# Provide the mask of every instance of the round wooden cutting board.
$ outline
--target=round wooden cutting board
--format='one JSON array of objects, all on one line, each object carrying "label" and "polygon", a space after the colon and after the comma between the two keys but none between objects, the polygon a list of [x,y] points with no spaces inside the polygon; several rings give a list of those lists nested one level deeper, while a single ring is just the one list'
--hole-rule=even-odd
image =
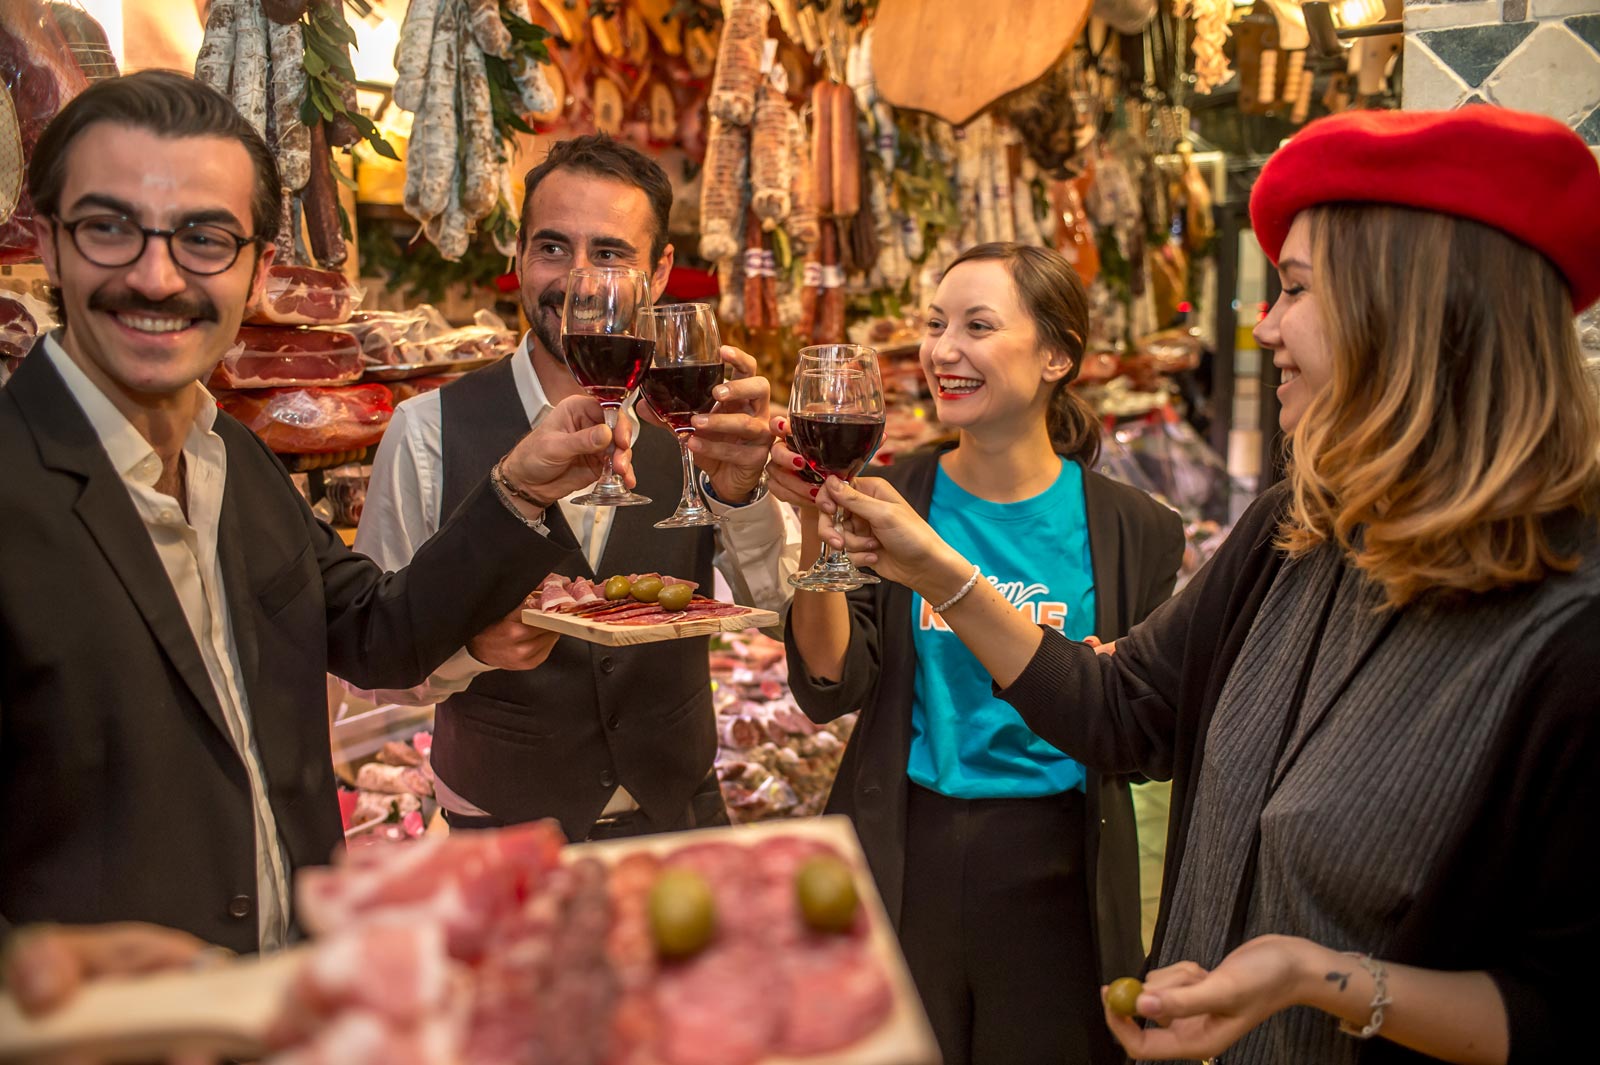
[{"label": "round wooden cutting board", "polygon": [[878,91],[892,106],[927,111],[955,125],[964,124],[989,104],[1041,77],[1083,32],[1093,0],[881,0],[874,19],[872,61]]}]

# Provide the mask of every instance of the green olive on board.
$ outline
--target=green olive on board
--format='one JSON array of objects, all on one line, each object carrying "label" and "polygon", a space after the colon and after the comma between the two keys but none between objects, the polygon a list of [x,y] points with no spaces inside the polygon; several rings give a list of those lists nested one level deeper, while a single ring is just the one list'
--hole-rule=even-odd
[{"label": "green olive on board", "polygon": [[636,601],[651,603],[656,602],[657,598],[663,587],[662,581],[653,577],[647,577],[633,582],[630,593]]},{"label": "green olive on board", "polygon": [[621,600],[629,595],[632,589],[632,585],[627,577],[622,575],[615,575],[606,581],[604,587],[604,596],[609,601]]},{"label": "green olive on board", "polygon": [[693,588],[685,584],[670,584],[661,589],[657,597],[657,603],[662,609],[670,611],[677,611],[685,609],[689,604],[693,595]]},{"label": "green olive on board", "polygon": [[670,869],[660,875],[652,886],[648,899],[648,916],[651,933],[658,953],[667,958],[682,958],[694,955],[706,947],[715,933],[716,919],[714,899],[706,882],[700,874],[688,869]]},{"label": "green olive on board", "polygon": [[809,926],[817,931],[840,933],[848,931],[854,924],[859,902],[854,876],[848,865],[836,858],[825,856],[818,856],[807,860],[800,868],[796,877],[796,890],[802,915]]}]

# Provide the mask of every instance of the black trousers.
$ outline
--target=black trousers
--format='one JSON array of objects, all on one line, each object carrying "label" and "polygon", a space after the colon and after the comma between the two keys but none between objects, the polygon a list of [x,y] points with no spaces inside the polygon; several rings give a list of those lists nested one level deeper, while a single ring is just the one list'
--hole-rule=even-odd
[{"label": "black trousers", "polygon": [[[714,769],[697,788],[681,816],[676,818],[653,820],[642,809],[600,818],[591,828],[585,841],[630,837],[661,832],[726,825],[730,822]],[[458,814],[445,810],[444,817],[452,831],[469,831],[504,827],[510,822],[491,816],[474,816]]]},{"label": "black trousers", "polygon": [[1078,791],[1043,798],[960,800],[909,784],[907,848],[900,936],[905,955],[947,1065],[1118,1065],[1126,1060],[1103,1022],[1084,859],[1085,797]]}]

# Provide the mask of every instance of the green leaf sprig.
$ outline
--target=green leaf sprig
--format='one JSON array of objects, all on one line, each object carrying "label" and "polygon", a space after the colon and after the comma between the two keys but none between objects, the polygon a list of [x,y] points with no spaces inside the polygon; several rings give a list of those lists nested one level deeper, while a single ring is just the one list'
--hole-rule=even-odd
[{"label": "green leaf sprig", "polygon": [[551,59],[545,40],[551,35],[546,28],[530,23],[502,6],[501,16],[511,36],[510,55],[506,58],[484,54],[490,94],[493,125],[501,141],[511,141],[516,133],[534,134],[535,130],[523,119],[520,91],[513,72],[520,62],[549,63]]},{"label": "green leaf sprig", "polygon": [[379,155],[398,162],[399,158],[395,150],[379,133],[374,123],[358,110],[346,109],[343,99],[343,86],[357,81],[347,50],[356,44],[355,34],[344,18],[342,5],[312,5],[303,23],[304,49],[304,65],[307,75],[307,92],[301,111],[301,119],[307,126],[344,116]]}]

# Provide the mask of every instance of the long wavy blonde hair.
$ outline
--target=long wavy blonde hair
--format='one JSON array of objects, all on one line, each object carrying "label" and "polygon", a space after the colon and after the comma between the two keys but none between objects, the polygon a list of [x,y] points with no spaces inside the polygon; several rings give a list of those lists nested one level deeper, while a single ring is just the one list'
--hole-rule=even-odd
[{"label": "long wavy blonde hair", "polygon": [[1334,363],[1332,383],[1312,401],[1293,433],[1289,475],[1293,501],[1280,528],[1279,545],[1296,555],[1331,541],[1384,590],[1388,608],[1399,608],[1431,593],[1475,593],[1540,580],[1578,564],[1549,537],[1547,518],[1575,507],[1593,517],[1600,481],[1600,405],[1581,359],[1568,288],[1548,259],[1497,230],[1471,221],[1401,207],[1335,204],[1312,209],[1311,238],[1320,309]]}]

